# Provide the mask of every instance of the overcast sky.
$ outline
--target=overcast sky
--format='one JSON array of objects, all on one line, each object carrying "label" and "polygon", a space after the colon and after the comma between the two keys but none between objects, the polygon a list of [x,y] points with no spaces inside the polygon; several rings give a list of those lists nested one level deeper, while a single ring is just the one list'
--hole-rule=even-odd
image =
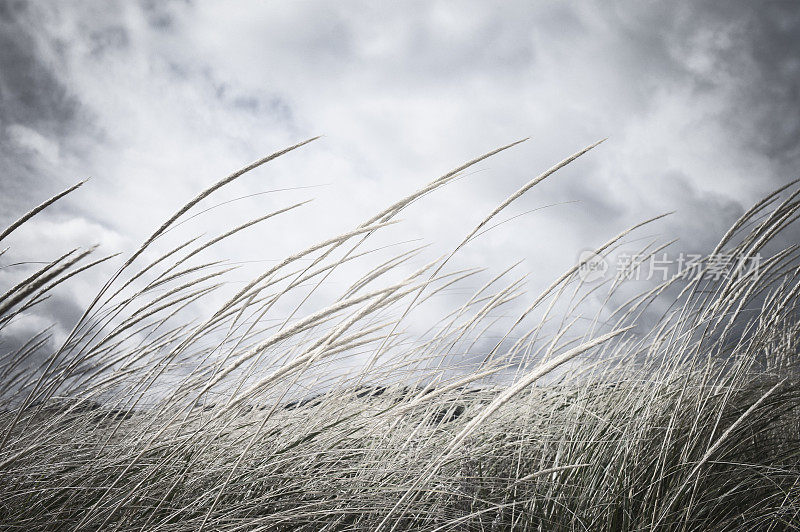
[{"label": "overcast sky", "polygon": [[[0,224],[8,223],[45,198],[88,176],[92,181],[14,235],[4,262],[50,260],[72,245],[100,243],[104,252],[130,251],[191,196],[228,173],[268,153],[318,134],[323,138],[248,175],[200,207],[275,189],[312,187],[261,194],[220,207],[182,226],[183,235],[218,234],[220,229],[306,198],[316,200],[273,224],[243,234],[216,252],[231,260],[271,260],[360,223],[382,207],[479,154],[521,138],[532,139],[489,160],[403,215],[402,228],[392,229],[393,240],[424,238],[435,256],[445,251],[499,202],[534,175],[585,146],[607,136],[609,140],[517,201],[502,219],[546,205],[560,204],[519,217],[468,246],[461,261],[499,271],[519,259],[534,291],[573,264],[580,253],[647,217],[674,210],[676,214],[637,236],[681,240],[678,249],[708,252],[730,225],[751,203],[796,176],[800,157],[800,12],[797,3],[735,1],[507,2],[209,2],[35,2],[0,0]],[[86,274],[50,310],[64,323],[76,317],[99,279]],[[23,269],[0,268],[0,284],[6,285]],[[24,326],[34,328],[50,318],[38,315]]]}]

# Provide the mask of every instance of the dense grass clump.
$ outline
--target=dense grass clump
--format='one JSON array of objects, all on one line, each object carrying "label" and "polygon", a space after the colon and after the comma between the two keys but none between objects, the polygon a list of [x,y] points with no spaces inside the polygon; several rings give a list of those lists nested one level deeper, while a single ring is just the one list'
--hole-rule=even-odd
[{"label": "dense grass clump", "polygon": [[[204,198],[254,168],[305,144],[301,143],[262,159],[206,189],[171,217],[108,279],[64,341],[54,345],[47,329],[21,345],[0,350],[0,529],[9,530],[772,530],[800,529],[800,393],[797,369],[800,338],[798,245],[775,249],[776,237],[799,218],[800,202],[795,183],[775,192],[744,214],[691,274],[680,270],[671,279],[608,309],[623,288],[618,280],[583,284],[578,263],[535,298],[525,295],[510,269],[497,274],[423,335],[410,338],[403,325],[431,295],[469,279],[476,271],[451,271],[450,258],[528,190],[595,146],[587,147],[527,183],[483,219],[447,257],[413,268],[414,249],[389,256],[328,302],[309,311],[308,298],[332,272],[365,257],[364,243],[414,201],[456,179],[465,169],[513,144],[475,159],[386,208],[351,231],[317,243],[278,262],[212,306],[209,298],[225,285],[226,265],[198,262],[206,248],[297,206],[281,209],[205,241],[190,240],[170,249],[157,248],[164,234]],[[108,259],[92,260],[93,250],[75,250],[32,272],[0,296],[0,331],[44,302],[58,285]],[[521,301],[523,309],[501,339],[484,337],[495,309]],[[729,276],[703,275],[721,253],[735,265],[763,255],[759,269],[733,268]],[[1,240],[78,185],[28,213],[0,234]],[[602,310],[576,317],[584,301],[603,293]],[[466,346],[488,346],[468,366],[457,355]],[[597,255],[610,254],[637,225],[597,248]],[[269,321],[289,300],[294,311]],[[205,313],[198,319],[185,319],[189,306]]]}]

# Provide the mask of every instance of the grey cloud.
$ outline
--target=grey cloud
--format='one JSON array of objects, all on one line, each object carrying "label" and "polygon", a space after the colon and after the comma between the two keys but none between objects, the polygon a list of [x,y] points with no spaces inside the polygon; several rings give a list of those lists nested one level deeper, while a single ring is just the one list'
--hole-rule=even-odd
[{"label": "grey cloud", "polygon": [[190,0],[171,2],[165,2],[157,0],[141,0],[139,3],[144,13],[149,24],[158,29],[164,31],[174,30],[175,18],[174,12],[170,9],[176,4],[183,4],[187,6],[191,4]]},{"label": "grey cloud", "polygon": [[79,102],[56,77],[52,66],[45,63],[40,53],[27,25],[30,14],[26,3],[17,1],[5,1],[0,3],[0,94],[3,104],[0,108],[0,120],[5,123],[21,123],[50,131],[60,136],[65,136],[68,132],[68,125],[78,116]]},{"label": "grey cloud", "polygon": [[75,130],[84,131],[90,128],[89,120],[80,101],[58,77],[58,65],[47,59],[40,42],[36,37],[37,15],[26,1],[0,1],[0,117],[0,162],[5,176],[0,180],[0,223],[8,221],[60,189],[72,178],[58,175],[58,168],[43,155],[56,155],[59,147],[69,144]]},{"label": "grey cloud", "polygon": [[[144,230],[142,220],[156,224],[153,200],[194,191],[211,178],[203,171],[246,162],[268,146],[320,133],[328,135],[319,149],[297,155],[311,162],[242,182],[241,195],[300,178],[353,186],[340,194],[331,193],[331,203],[354,201],[371,207],[390,201],[433,175],[494,146],[532,134],[534,142],[481,165],[488,172],[447,191],[446,216],[460,219],[509,194],[533,172],[603,136],[611,140],[510,208],[504,218],[544,204],[577,200],[580,204],[545,210],[534,222],[551,241],[522,238],[477,240],[473,257],[501,268],[525,255],[564,253],[571,261],[580,247],[598,244],[642,219],[675,208],[679,212],[654,230],[667,237],[680,236],[685,249],[708,249],[743,210],[762,195],[795,176],[800,158],[800,9],[794,3],[706,2],[506,2],[499,8],[480,1],[455,7],[433,2],[385,4],[312,2],[296,4],[241,3],[218,12],[214,2],[143,2],[98,15],[89,4],[63,3],[36,17],[25,2],[0,1],[0,155],[0,218],[36,203],[59,182],[84,176],[49,166],[44,157],[13,139],[7,127],[16,123],[47,136],[78,163],[68,169],[97,173],[101,183],[84,191],[87,208],[66,202],[59,215],[88,218],[130,236]],[[307,218],[297,232],[318,230],[318,220]],[[557,273],[543,269],[535,280],[547,283]],[[73,317],[68,309],[52,307],[64,322]],[[504,230],[530,227],[524,217]],[[435,240],[441,228],[422,226]],[[339,216],[334,208],[318,216]]]},{"label": "grey cloud", "polygon": [[681,207],[673,216],[676,220],[667,224],[671,231],[670,235],[682,239],[681,247],[688,247],[687,251],[695,253],[708,253],[716,246],[722,236],[746,210],[742,205],[721,193],[698,191],[687,176],[677,172],[671,172],[666,182],[668,185],[662,193],[673,197],[675,203],[680,203]]},{"label": "grey cloud", "polygon": [[764,2],[756,6],[749,2],[713,2],[696,4],[691,17],[686,18],[687,25],[674,39],[689,40],[702,32],[709,34],[727,32],[727,38],[717,37],[719,41],[706,45],[705,52],[710,55],[709,66],[705,72],[695,72],[695,82],[707,91],[723,89],[730,91],[731,103],[723,120],[729,124],[734,142],[738,139],[738,148],[760,152],[774,160],[784,172],[788,165],[800,163],[800,51],[800,10],[795,2]]},{"label": "grey cloud", "polygon": [[[13,352],[21,348],[35,335],[49,328],[49,333],[53,335],[55,342],[51,342],[50,348],[55,347],[54,343],[58,342],[58,338],[65,336],[71,326],[77,322],[84,309],[79,306],[70,295],[61,291],[55,291],[45,303],[39,305],[41,314],[36,313],[32,315],[44,318],[19,326],[13,322],[11,326],[6,327],[0,337],[0,349],[4,352]],[[50,354],[45,348],[40,354],[40,360]]]},{"label": "grey cloud", "polygon": [[94,55],[101,55],[105,53],[110,49],[119,49],[128,46],[130,42],[128,31],[122,26],[117,25],[103,28],[91,32],[89,36],[92,46],[91,53]]}]

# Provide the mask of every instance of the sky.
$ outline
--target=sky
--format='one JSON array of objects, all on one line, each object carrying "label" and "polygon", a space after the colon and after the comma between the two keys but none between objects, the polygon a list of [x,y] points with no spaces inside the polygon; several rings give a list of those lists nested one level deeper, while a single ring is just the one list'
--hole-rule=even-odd
[{"label": "sky", "polygon": [[[486,267],[495,273],[519,260],[534,294],[592,249],[629,226],[660,213],[676,212],[631,238],[631,250],[649,239],[680,239],[673,251],[709,252],[731,224],[755,201],[797,176],[800,149],[800,7],[795,2],[687,1],[326,2],[96,1],[35,2],[0,0],[0,225],[6,225],[43,200],[86,177],[91,181],[4,241],[12,249],[0,259],[0,289],[34,267],[11,263],[51,260],[72,247],[99,244],[101,253],[130,252],[190,197],[218,179],[256,159],[310,137],[323,137],[249,174],[199,206],[197,211],[234,199],[180,226],[180,235],[217,234],[235,224],[302,200],[315,200],[269,224],[241,234],[211,255],[260,267],[314,242],[354,227],[385,206],[478,155],[525,137],[531,139],[478,165],[457,181],[402,214],[403,222],[389,231],[386,241],[429,243],[431,257],[447,251],[498,203],[535,175],[594,141],[608,140],[513,203],[498,221],[514,218],[467,246],[458,265]],[[10,333],[27,334],[52,320],[67,331],[110,271],[101,269],[78,277],[48,305],[18,321]]]}]

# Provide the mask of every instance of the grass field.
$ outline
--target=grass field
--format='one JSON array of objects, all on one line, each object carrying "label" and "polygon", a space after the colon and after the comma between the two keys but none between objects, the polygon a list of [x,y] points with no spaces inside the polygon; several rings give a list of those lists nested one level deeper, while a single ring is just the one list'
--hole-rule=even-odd
[{"label": "grass field", "polygon": [[[108,279],[65,340],[54,345],[47,329],[17,348],[0,350],[0,529],[9,530],[791,530],[800,528],[800,431],[798,373],[800,266],[798,245],[776,248],[777,237],[800,217],[800,188],[794,183],[774,192],[745,213],[707,256],[727,255],[735,265],[761,253],[760,267],[719,277],[681,272],[605,313],[575,315],[583,300],[602,294],[609,303],[620,288],[615,280],[585,285],[578,263],[540,294],[526,294],[509,270],[497,272],[461,306],[440,317],[432,333],[408,339],[403,321],[431,295],[471,278],[475,271],[451,270],[449,259],[530,189],[595,146],[581,150],[525,184],[474,227],[451,253],[427,265],[414,265],[412,251],[392,254],[336,297],[312,311],[302,303],[333,271],[364,256],[369,237],[388,225],[409,205],[458,178],[466,169],[512,144],[469,162],[383,210],[350,231],[289,255],[210,309],[203,301],[226,283],[226,265],[203,262],[203,252],[220,241],[281,214],[285,208],[204,241],[191,240],[153,255],[164,234],[204,199],[252,169],[305,144],[301,143],[262,159],[206,189],[162,225]],[[91,250],[75,250],[30,273],[0,296],[0,332],[46,299],[58,286],[107,260]],[[523,303],[520,314],[500,341],[484,339],[493,312],[510,302]],[[1,241],[80,183],[33,210],[0,234]],[[468,366],[453,354],[475,344],[494,345]],[[614,251],[629,234],[658,216],[616,236],[596,250],[600,256]],[[276,321],[264,320],[299,293],[297,311]],[[185,307],[206,309],[201,319],[185,320]]]}]

